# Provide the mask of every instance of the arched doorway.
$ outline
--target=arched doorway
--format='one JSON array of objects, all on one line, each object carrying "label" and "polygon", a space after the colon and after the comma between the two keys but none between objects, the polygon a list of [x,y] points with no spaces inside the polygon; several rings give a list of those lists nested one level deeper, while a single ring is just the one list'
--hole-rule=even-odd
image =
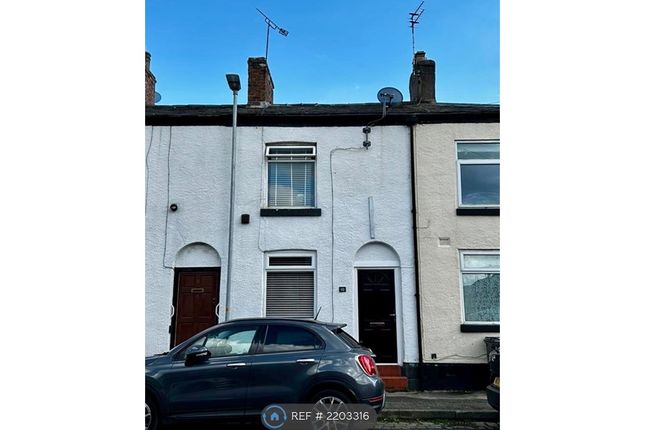
[{"label": "arched doorway", "polygon": [[371,242],[364,245],[357,251],[354,264],[356,275],[358,330],[359,341],[370,348],[376,355],[376,362],[381,363],[398,363],[399,351],[398,341],[400,328],[398,323],[397,310],[400,260],[395,250],[387,244],[380,242]]},{"label": "arched doorway", "polygon": [[182,247],[177,254],[175,261],[175,272],[173,302],[174,310],[171,321],[171,348],[199,332],[213,325],[217,324],[219,319],[217,309],[219,304],[220,288],[220,274],[221,260],[219,255],[215,249],[206,243],[196,242]]}]

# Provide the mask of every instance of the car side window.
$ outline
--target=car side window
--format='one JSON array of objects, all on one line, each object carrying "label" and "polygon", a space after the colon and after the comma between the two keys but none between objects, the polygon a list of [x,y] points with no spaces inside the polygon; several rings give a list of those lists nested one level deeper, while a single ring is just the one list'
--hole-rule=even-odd
[{"label": "car side window", "polygon": [[264,353],[286,352],[321,349],[323,345],[322,341],[315,335],[308,330],[298,327],[291,326],[269,325],[262,351]]},{"label": "car side window", "polygon": [[200,337],[183,350],[176,359],[185,360],[186,353],[192,346],[205,346],[210,352],[212,357],[234,356],[239,355],[248,354],[250,350],[255,336],[259,326],[240,326],[236,327],[222,327],[212,331],[205,336]]},{"label": "car side window", "polygon": [[248,327],[239,327],[229,328],[209,334],[206,340],[205,346],[211,353],[211,357],[231,356],[248,354],[257,330],[256,326]]}]

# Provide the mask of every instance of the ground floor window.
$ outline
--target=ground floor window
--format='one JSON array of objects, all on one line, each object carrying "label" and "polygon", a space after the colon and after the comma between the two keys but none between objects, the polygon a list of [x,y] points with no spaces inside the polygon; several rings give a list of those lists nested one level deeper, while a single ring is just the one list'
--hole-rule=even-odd
[{"label": "ground floor window", "polygon": [[500,256],[499,251],[460,251],[461,281],[463,292],[463,315],[465,323],[499,323],[500,279]]},{"label": "ground floor window", "polygon": [[298,253],[268,253],[266,261],[266,297],[265,316],[272,317],[313,318],[314,314],[315,268],[315,255]]}]

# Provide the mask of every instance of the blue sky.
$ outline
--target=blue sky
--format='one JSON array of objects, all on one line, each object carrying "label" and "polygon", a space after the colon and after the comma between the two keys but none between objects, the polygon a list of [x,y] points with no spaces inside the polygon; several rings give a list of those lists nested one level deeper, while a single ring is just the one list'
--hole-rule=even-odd
[{"label": "blue sky", "polygon": [[[256,8],[260,9],[281,27],[290,32],[286,38],[271,29],[268,61],[275,86],[274,103],[347,103],[376,102],[376,93],[381,87],[392,86],[402,91],[405,100],[409,100],[408,82],[411,69],[412,47],[408,13],[416,9],[421,0],[331,0],[312,2],[293,0],[146,0],[146,49],[153,55],[151,68],[157,79],[157,90],[162,96],[161,104],[229,104],[232,98],[225,79],[225,73],[238,73],[242,81],[241,102],[246,103],[247,58],[265,56],[266,24]],[[437,98],[438,102],[499,103],[499,0],[426,0],[423,6],[425,10],[416,29],[416,50],[424,50],[437,63]]]}]

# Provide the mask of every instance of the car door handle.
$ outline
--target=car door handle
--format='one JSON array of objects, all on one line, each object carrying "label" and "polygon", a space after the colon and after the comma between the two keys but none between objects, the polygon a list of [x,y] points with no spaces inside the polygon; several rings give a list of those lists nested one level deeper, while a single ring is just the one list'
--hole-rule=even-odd
[{"label": "car door handle", "polygon": [[242,367],[246,366],[246,363],[242,362],[238,362],[236,363],[231,363],[227,364],[227,367],[232,367],[236,368],[238,367]]},{"label": "car door handle", "polygon": [[296,363],[303,364],[309,364],[316,363],[316,360],[312,358],[308,358],[306,359],[300,359],[296,360]]}]

